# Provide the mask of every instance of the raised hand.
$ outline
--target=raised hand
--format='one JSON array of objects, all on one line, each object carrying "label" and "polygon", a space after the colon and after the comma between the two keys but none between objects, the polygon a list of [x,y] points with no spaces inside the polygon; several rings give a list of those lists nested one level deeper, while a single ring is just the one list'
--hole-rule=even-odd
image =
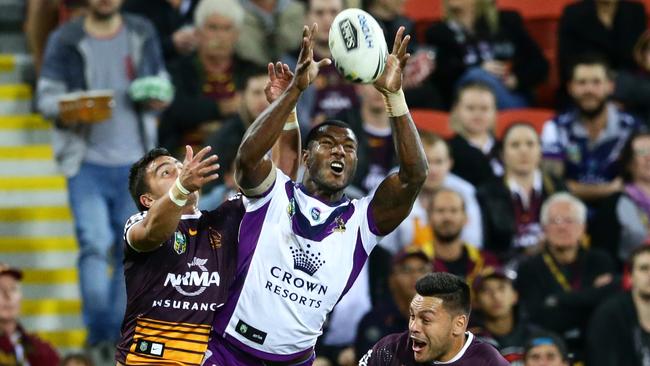
[{"label": "raised hand", "polygon": [[219,174],[215,172],[219,169],[219,164],[215,164],[219,157],[213,155],[203,159],[211,150],[210,146],[205,147],[194,156],[192,148],[188,145],[186,148],[186,153],[182,168],[179,174],[179,180],[182,186],[189,191],[192,192],[199,190],[206,184],[218,178]]},{"label": "raised hand", "polygon": [[317,24],[315,23],[310,27],[304,25],[302,43],[297,65],[296,67],[294,83],[299,90],[305,90],[315,79],[321,67],[324,67],[331,64],[331,59],[325,58],[317,62],[313,59],[313,48],[314,36],[318,30]]},{"label": "raised hand", "polygon": [[391,54],[388,56],[385,68],[381,76],[375,81],[374,85],[381,93],[396,93],[402,86],[402,74],[410,54],[406,52],[409,42],[411,38],[409,34],[403,37],[405,30],[403,26],[398,29],[393,46]]},{"label": "raised hand", "polygon": [[294,77],[294,75],[287,64],[282,64],[280,61],[275,64],[271,63],[268,64],[268,70],[269,80],[266,85],[264,90],[268,102],[271,103],[275,101],[289,86]]}]

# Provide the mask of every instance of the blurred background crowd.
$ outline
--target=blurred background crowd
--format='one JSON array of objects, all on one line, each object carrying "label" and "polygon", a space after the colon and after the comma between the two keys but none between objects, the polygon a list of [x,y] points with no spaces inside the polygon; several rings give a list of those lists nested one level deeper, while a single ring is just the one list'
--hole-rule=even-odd
[{"label": "blurred background crowd", "polygon": [[[114,365],[112,358],[125,305],[121,239],[125,221],[136,209],[127,189],[128,169],[149,147],[164,146],[182,161],[185,145],[211,145],[221,164],[220,179],[202,192],[201,209],[213,209],[236,191],[232,163],[245,130],[266,107],[267,63],[279,60],[295,66],[303,24],[319,24],[314,53],[316,59],[329,57],[328,32],[337,13],[348,7],[362,7],[379,21],[389,45],[401,25],[413,36],[403,86],[428,159],[430,173],[410,216],[375,249],[357,282],[331,315],[317,346],[317,365],[353,365],[380,337],[408,328],[408,309],[418,277],[430,271],[447,271],[465,278],[474,293],[470,330],[495,346],[514,365],[650,365],[650,132],[650,34],[647,17],[650,2],[609,0],[28,0],[11,22],[9,7],[0,3],[0,35],[18,31],[27,47],[12,49],[8,38],[0,52],[0,164],[3,171],[0,193],[0,307],[0,365]],[[350,84],[330,65],[304,93],[297,108],[302,136],[314,125],[332,117],[350,123],[359,141],[359,164],[348,197],[356,198],[371,193],[397,162],[389,122],[382,97],[372,85]],[[553,346],[544,354],[532,352],[536,346]]]}]

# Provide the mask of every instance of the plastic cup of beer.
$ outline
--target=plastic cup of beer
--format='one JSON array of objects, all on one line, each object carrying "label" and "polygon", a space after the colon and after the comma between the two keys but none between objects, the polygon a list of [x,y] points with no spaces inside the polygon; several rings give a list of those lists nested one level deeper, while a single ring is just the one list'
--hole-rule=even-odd
[{"label": "plastic cup of beer", "polygon": [[74,123],[80,121],[79,115],[79,111],[80,93],[75,92],[62,95],[59,99],[59,116],[60,120],[64,123]]},{"label": "plastic cup of beer", "polygon": [[85,93],[84,97],[82,97],[83,106],[82,107],[82,111],[83,117],[87,117],[82,120],[92,123],[102,122],[111,118],[114,105],[115,104],[112,90],[93,90]]}]

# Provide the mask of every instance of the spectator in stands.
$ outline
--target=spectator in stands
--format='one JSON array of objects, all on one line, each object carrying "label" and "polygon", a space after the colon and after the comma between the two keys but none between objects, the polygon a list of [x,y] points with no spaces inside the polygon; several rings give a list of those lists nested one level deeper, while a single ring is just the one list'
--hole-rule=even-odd
[{"label": "spectator in stands", "polygon": [[294,0],[239,0],[245,10],[244,20],[236,50],[237,54],[242,58],[263,67],[272,60],[278,60],[288,53],[298,49],[300,45],[305,12],[303,4]]},{"label": "spectator in stands", "polygon": [[221,128],[213,134],[206,137],[205,145],[213,147],[211,153],[219,156],[220,178],[204,190],[208,193],[201,199],[201,205],[207,209],[212,209],[216,207],[229,197],[229,193],[238,191],[234,179],[234,159],[242,139],[247,129],[269,104],[266,98],[264,89],[268,80],[267,70],[257,67],[253,70],[249,70],[250,74],[244,82],[241,106],[238,113],[227,120]]},{"label": "spectator in stands", "polygon": [[576,351],[582,350],[585,330],[591,313],[601,302],[615,290],[613,279],[614,270],[612,261],[606,254],[595,249],[584,249],[580,244],[585,232],[586,214],[586,207],[580,200],[564,192],[551,195],[542,206],[541,217],[545,238],[545,246],[543,252],[527,259],[519,266],[516,287],[520,295],[521,303],[530,320],[562,335],[569,343],[571,350]]},{"label": "spectator in stands", "polygon": [[559,337],[552,333],[545,332],[537,334],[529,339],[525,347],[525,361],[524,366],[570,366],[569,356],[565,342]]},{"label": "spectator in stands", "polygon": [[383,240],[381,245],[395,253],[401,247],[412,245],[421,246],[433,240],[433,234],[429,222],[426,206],[430,201],[431,195],[441,188],[453,189],[461,195],[465,204],[468,220],[461,234],[462,240],[478,248],[483,247],[483,234],[481,212],[475,194],[475,188],[470,183],[450,172],[454,162],[451,158],[448,143],[439,136],[427,131],[420,131],[420,138],[428,161],[429,173],[422,189],[414,205],[410,214],[397,229]]},{"label": "spectator in stands", "polygon": [[159,130],[160,144],[175,155],[180,149],[182,154],[187,143],[200,145],[207,135],[217,129],[221,121],[230,116],[237,114],[240,106],[240,96],[238,92],[244,87],[244,80],[254,66],[235,55],[234,50],[240,30],[243,25],[244,11],[237,0],[202,0],[194,14],[198,44],[197,52],[175,61],[168,67],[177,92],[172,103],[162,116]]},{"label": "spectator in stands", "polygon": [[415,288],[415,283],[421,276],[432,271],[433,267],[429,259],[425,253],[412,246],[401,250],[393,256],[389,279],[389,287],[391,296],[373,307],[371,311],[364,316],[359,324],[355,344],[355,355],[360,356],[386,335],[398,332],[408,327],[409,311],[409,305],[416,293]]},{"label": "spectator in stands", "polygon": [[43,61],[43,55],[47,40],[50,34],[57,26],[62,24],[69,19],[84,14],[87,9],[87,0],[51,0],[47,1],[37,0],[28,0],[27,5],[27,10],[25,22],[25,31],[30,51],[33,59],[37,75],[40,71],[41,65]]},{"label": "spectator in stands", "polygon": [[190,54],[197,46],[197,37],[192,26],[194,12],[200,0],[125,0],[123,10],[129,12],[140,15],[147,18],[154,24],[161,41],[164,58],[168,64],[177,57]]},{"label": "spectator in stands", "polygon": [[[345,80],[333,64],[321,68],[317,78],[312,85],[305,90],[297,105],[298,114],[302,132],[306,135],[310,128],[322,122],[328,118],[334,118],[339,114],[358,110],[359,101],[353,84]],[[331,58],[329,46],[329,30],[336,15],[344,9],[344,0],[308,0],[305,24],[317,23],[319,31],[315,36],[314,45],[314,59],[318,61],[324,58]],[[297,51],[290,58],[290,66],[295,65],[298,55]]]},{"label": "spectator in stands", "polygon": [[631,253],[629,264],[630,264],[632,288],[630,292],[621,293],[603,303],[595,312],[591,320],[587,340],[588,366],[612,366],[647,365],[650,361],[650,246],[646,245],[638,248]]},{"label": "spectator in stands", "polygon": [[541,171],[541,149],[540,138],[533,126],[525,122],[517,122],[508,127],[503,136],[502,147],[502,157],[505,171],[504,179],[495,179],[487,181],[477,188],[477,197],[481,206],[485,239],[485,248],[497,254],[503,259],[511,258],[522,252],[532,253],[537,249],[543,236],[540,218],[541,204],[552,194],[566,189],[562,181]]},{"label": "spectator in stands", "polygon": [[393,45],[395,35],[400,26],[405,27],[405,34],[410,34],[412,38],[408,46],[408,50],[411,54],[404,72],[403,88],[409,102],[409,106],[413,108],[427,108],[442,109],[443,105],[438,90],[429,79],[435,67],[435,52],[429,47],[418,46],[417,34],[415,24],[412,20],[403,15],[404,0],[363,0],[363,7],[376,19],[383,30],[387,45]]},{"label": "spectator in stands", "polygon": [[571,79],[574,72],[573,66],[576,60],[586,54],[599,54],[615,70],[635,70],[636,68],[633,57],[633,49],[637,40],[647,27],[646,14],[643,4],[636,1],[598,0],[586,1],[582,0],[568,4],[564,10],[559,22],[558,37],[558,56],[561,86],[566,85]]},{"label": "spectator in stands", "polygon": [[494,345],[512,366],[523,366],[524,348],[526,341],[534,334],[542,331],[540,327],[534,325],[521,316],[517,310],[517,304],[519,300],[518,292],[514,288],[513,282],[517,274],[501,267],[486,267],[473,282],[475,311],[471,320],[476,325],[470,328],[472,332],[483,340]]},{"label": "spectator in stands", "polygon": [[[168,80],[157,36],[152,24],[142,17],[119,13],[121,0],[89,0],[88,16],[76,19],[58,28],[49,39],[38,84],[37,106],[45,118],[55,121],[53,146],[59,167],[67,177],[70,204],[74,217],[77,239],[80,247],[79,270],[84,320],[88,328],[87,344],[93,350],[114,350],[124,313],[126,298],[122,261],[123,254],[122,243],[124,223],[136,210],[127,188],[130,165],[156,144],[156,118],[149,110],[164,108],[166,104],[158,99],[136,104],[129,96],[128,89],[136,78],[151,77],[162,83]],[[112,89],[114,104],[111,117],[97,123],[75,123],[62,119],[59,101],[67,92]]]},{"label": "spectator in stands", "polygon": [[491,88],[484,83],[472,83],[464,85],[458,89],[451,116],[452,128],[456,131],[456,135],[449,140],[449,144],[454,163],[452,172],[471,183],[475,187],[495,177],[503,174],[503,168],[498,157],[497,144],[492,132],[494,128],[496,117],[496,98]]},{"label": "spectator in stands", "polygon": [[10,267],[6,264],[0,262],[0,365],[19,365],[58,366],[59,360],[58,354],[50,345],[34,335],[27,333],[20,323],[19,318],[22,296],[20,281],[23,276],[22,272],[18,269]]},{"label": "spectator in stands", "polygon": [[434,235],[433,242],[426,243],[422,249],[432,257],[435,271],[440,272],[448,272],[463,278],[470,284],[486,266],[496,266],[500,264],[493,254],[479,249],[474,246],[463,241],[460,235],[467,222],[467,216],[464,202],[461,195],[452,189],[442,188],[432,195],[428,207],[428,212],[432,229]]},{"label": "spectator in stands", "polygon": [[625,110],[638,117],[644,122],[646,126],[650,126],[650,107],[647,102],[650,98],[650,31],[646,31],[640,37],[634,47],[634,60],[636,64],[636,68],[632,70],[620,70],[616,73],[615,88],[613,98],[624,105]]},{"label": "spectator in stands", "polygon": [[608,100],[613,90],[613,86],[607,64],[601,57],[585,56],[577,61],[573,68],[568,88],[576,107],[568,112],[559,115],[544,124],[541,138],[546,171],[553,175],[566,178],[568,188],[575,195],[590,204],[622,189],[618,159],[625,142],[640,126],[639,122],[629,114],[622,112]]},{"label": "spectator in stands", "polygon": [[530,104],[534,87],[546,79],[549,67],[539,47],[529,35],[524,26],[521,16],[516,11],[498,10],[494,0],[446,0],[444,3],[445,19],[432,25],[426,32],[426,43],[436,48],[437,52],[436,68],[433,79],[439,87],[445,102],[449,105],[455,89],[459,83],[479,81],[489,84],[494,91],[498,108],[502,109],[524,107]]},{"label": "spectator in stands", "polygon": [[81,354],[72,354],[67,356],[61,361],[60,366],[92,366],[94,365],[91,359],[85,355]]},{"label": "spectator in stands", "polygon": [[599,248],[605,251],[622,266],[633,250],[650,238],[650,133],[636,133],[630,138],[623,149],[621,155],[620,163],[624,185],[623,190],[614,194],[606,199],[597,212],[594,219],[592,233],[592,247]]}]

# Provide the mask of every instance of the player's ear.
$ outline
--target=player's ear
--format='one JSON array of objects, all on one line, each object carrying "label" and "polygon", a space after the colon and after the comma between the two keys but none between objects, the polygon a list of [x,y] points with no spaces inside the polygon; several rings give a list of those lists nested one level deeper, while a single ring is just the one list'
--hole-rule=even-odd
[{"label": "player's ear", "polygon": [[456,336],[460,336],[465,333],[468,323],[468,316],[464,314],[460,314],[460,315],[455,316],[453,320],[452,321],[452,334]]},{"label": "player's ear", "polygon": [[144,207],[151,208],[151,207],[155,201],[148,193],[140,196],[140,202]]}]

